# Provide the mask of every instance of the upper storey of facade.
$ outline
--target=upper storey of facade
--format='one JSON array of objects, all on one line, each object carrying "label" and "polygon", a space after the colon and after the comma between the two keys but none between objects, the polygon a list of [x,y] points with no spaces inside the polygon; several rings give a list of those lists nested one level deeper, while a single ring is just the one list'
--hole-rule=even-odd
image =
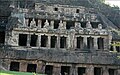
[{"label": "upper storey of facade", "polygon": [[7,33],[9,35],[6,39],[8,45],[17,46],[28,46],[35,47],[44,48],[51,49],[49,48],[66,49],[73,49],[71,50],[78,49],[90,49],[99,50],[97,49],[107,50],[109,49],[109,45],[111,41],[112,37],[110,33],[102,23],[102,22],[97,14],[93,8],[88,8],[81,6],[62,5],[58,4],[51,4],[35,3],[35,4],[34,8],[31,9],[21,8],[18,6],[17,8],[11,5],[14,9],[11,15],[12,18],[16,18],[16,21],[12,23],[14,24],[8,23],[11,25],[8,25],[7,29],[12,29],[12,31]]}]

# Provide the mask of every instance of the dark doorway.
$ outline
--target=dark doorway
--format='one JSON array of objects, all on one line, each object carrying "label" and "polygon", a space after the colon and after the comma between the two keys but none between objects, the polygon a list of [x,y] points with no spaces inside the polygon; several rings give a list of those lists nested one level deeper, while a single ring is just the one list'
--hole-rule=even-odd
[{"label": "dark doorway", "polygon": [[98,38],[97,45],[98,43],[98,49],[104,49],[104,38]]},{"label": "dark doorway", "polygon": [[94,70],[94,75],[102,75],[102,71],[101,68],[95,67]]},{"label": "dark doorway", "polygon": [[89,49],[93,49],[94,45],[94,38],[90,37],[89,37],[87,39],[87,48]]},{"label": "dark doorway", "polygon": [[57,43],[57,37],[55,36],[51,36],[51,48],[55,48]]},{"label": "dark doorway", "polygon": [[29,18],[28,25],[29,28],[30,26],[30,24],[32,20],[32,18]]},{"label": "dark doorway", "polygon": [[27,46],[27,34],[19,34],[19,46]]},{"label": "dark doorway", "polygon": [[116,46],[116,51],[119,52],[120,52],[120,46]]},{"label": "dark doorway", "polygon": [[77,37],[77,48],[82,49],[83,49],[83,37]]},{"label": "dark doorway", "polygon": [[33,47],[37,46],[37,41],[38,35],[31,35],[31,39],[30,46],[35,46]]},{"label": "dark doorway", "polygon": [[66,48],[66,37],[62,36],[64,37],[60,37],[60,48]]},{"label": "dark doorway", "polygon": [[54,29],[58,29],[60,21],[61,20],[55,20],[54,23]]},{"label": "dark doorway", "polygon": [[75,22],[73,21],[66,21],[66,29],[70,29],[71,27],[75,27]]},{"label": "dark doorway", "polygon": [[86,22],[81,22],[81,26],[82,28],[86,28]]},{"label": "dark doorway", "polygon": [[61,66],[61,75],[69,75],[70,73],[70,66]]},{"label": "dark doorway", "polygon": [[50,75],[52,75],[53,71],[53,66],[49,65],[46,65],[45,70],[45,74]]},{"label": "dark doorway", "polygon": [[27,72],[36,72],[37,65],[35,64],[28,64],[27,68]]},{"label": "dark doorway", "polygon": [[[46,20],[47,19],[42,19],[41,22],[42,20],[41,27],[42,28],[43,28],[45,24]],[[49,24],[50,26],[50,20],[48,20]]]},{"label": "dark doorway", "polygon": [[109,75],[115,75],[115,69],[109,69]]},{"label": "dark doorway", "polygon": [[10,65],[10,71],[19,71],[19,64],[21,63],[17,62],[11,62]]},{"label": "dark doorway", "polygon": [[44,19],[40,20],[42,21],[41,26],[42,29],[44,27],[44,23],[47,21]]},{"label": "dark doorway", "polygon": [[35,19],[36,25],[37,27],[38,25],[38,19]]},{"label": "dark doorway", "polygon": [[79,13],[81,11],[78,9],[76,9],[76,13]]},{"label": "dark doorway", "polygon": [[78,67],[78,75],[84,75],[86,70],[86,68],[84,67]]},{"label": "dark doorway", "polygon": [[4,44],[5,40],[5,31],[0,31],[0,44]]},{"label": "dark doorway", "polygon": [[41,35],[41,47],[47,47],[48,37],[49,36],[43,35]]},{"label": "dark doorway", "polygon": [[100,22],[91,22],[92,28],[98,28],[98,24],[100,24]]}]

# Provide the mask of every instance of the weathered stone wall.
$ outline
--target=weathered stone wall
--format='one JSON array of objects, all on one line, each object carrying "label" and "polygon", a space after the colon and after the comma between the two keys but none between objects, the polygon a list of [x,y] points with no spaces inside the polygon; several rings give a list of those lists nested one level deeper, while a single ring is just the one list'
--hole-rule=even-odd
[{"label": "weathered stone wall", "polygon": [[69,63],[84,63],[88,64],[86,63],[91,64],[104,64],[119,65],[120,63],[119,55],[115,53],[111,53],[107,52],[108,53],[100,52],[88,53],[86,52],[72,51],[56,50],[50,50],[34,49],[18,50],[14,50],[8,49],[10,50],[1,50],[0,54],[0,58],[15,59],[23,59],[30,60],[28,59],[33,60],[42,60],[50,62],[54,62]]}]

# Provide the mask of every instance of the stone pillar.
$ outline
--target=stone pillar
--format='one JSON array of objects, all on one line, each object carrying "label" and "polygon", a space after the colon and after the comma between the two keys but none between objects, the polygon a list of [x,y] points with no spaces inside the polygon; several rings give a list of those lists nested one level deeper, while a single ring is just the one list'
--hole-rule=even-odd
[{"label": "stone pillar", "polygon": [[94,49],[97,50],[98,48],[97,37],[94,37]]},{"label": "stone pillar", "polygon": [[61,71],[61,66],[59,65],[54,65],[53,70],[53,75],[60,75]]},{"label": "stone pillar", "polygon": [[111,49],[107,46],[109,45],[108,40],[107,38],[103,38],[104,43],[103,41],[104,45],[104,50],[108,50],[108,48]]},{"label": "stone pillar", "polygon": [[40,61],[39,63],[38,61],[36,72],[39,73],[43,73],[41,74],[45,73],[45,63]]},{"label": "stone pillar", "polygon": [[38,47],[41,47],[41,35],[38,35],[38,39],[37,44]]},{"label": "stone pillar", "polygon": [[27,36],[27,46],[29,47],[30,46],[31,36],[29,33]]},{"label": "stone pillar", "polygon": [[60,35],[58,35],[57,38],[57,48],[60,49]]},{"label": "stone pillar", "polygon": [[51,36],[48,36],[48,40],[47,47],[50,48],[51,44],[50,46],[51,42]]},{"label": "stone pillar", "polygon": [[85,37],[87,36],[83,37],[84,49],[87,49],[87,37]]},{"label": "stone pillar", "polygon": [[70,37],[71,36],[67,37],[66,38],[66,48],[69,49],[72,47],[69,45],[71,45],[70,40],[71,42]]},{"label": "stone pillar", "polygon": [[28,27],[28,25],[29,19],[25,19],[25,26]]},{"label": "stone pillar", "polygon": [[63,21],[64,28],[66,29],[66,23],[67,22]]},{"label": "stone pillar", "polygon": [[50,24],[50,28],[53,29],[54,29],[54,21],[51,21]]},{"label": "stone pillar", "polygon": [[[117,46],[113,46],[113,51],[116,52],[117,52],[116,47]],[[115,42],[112,43],[115,44]]]},{"label": "stone pillar", "polygon": [[20,72],[26,72],[27,70],[27,63],[25,62],[21,62],[20,65],[20,70],[19,68]]},{"label": "stone pillar", "polygon": [[74,42],[74,47],[76,50],[77,46],[77,37],[75,37]]},{"label": "stone pillar", "polygon": [[108,68],[107,67],[103,67],[103,75],[109,75]]},{"label": "stone pillar", "polygon": [[38,20],[38,28],[41,28],[42,21],[40,20]]},{"label": "stone pillar", "polygon": [[119,70],[118,68],[117,73],[116,75],[120,75],[120,68]]},{"label": "stone pillar", "polygon": [[78,75],[77,71],[77,67],[75,65],[71,65],[73,66],[70,68],[70,75]]},{"label": "stone pillar", "polygon": [[94,69],[93,65],[89,65],[86,70],[86,75],[94,75]]}]

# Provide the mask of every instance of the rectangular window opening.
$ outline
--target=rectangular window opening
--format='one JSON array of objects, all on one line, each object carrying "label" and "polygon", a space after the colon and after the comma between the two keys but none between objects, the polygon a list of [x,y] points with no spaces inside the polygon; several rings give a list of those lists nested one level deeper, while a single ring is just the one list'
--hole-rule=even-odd
[{"label": "rectangular window opening", "polygon": [[55,48],[57,43],[57,37],[55,36],[51,36],[51,48]]},{"label": "rectangular window opening", "polygon": [[4,44],[5,40],[5,31],[0,31],[0,44]]},{"label": "rectangular window opening", "polygon": [[102,38],[98,38],[97,45],[98,43],[98,49],[104,49],[104,39]]},{"label": "rectangular window opening", "polygon": [[43,35],[41,35],[41,47],[47,47],[48,37],[49,36]]},{"label": "rectangular window opening", "polygon": [[85,75],[86,69],[85,67],[78,67],[78,75]]},{"label": "rectangular window opening", "polygon": [[32,20],[32,18],[29,18],[28,23],[28,27],[30,27],[30,24]]},{"label": "rectangular window opening", "polygon": [[116,46],[116,51],[119,52],[120,52],[120,46]]},{"label": "rectangular window opening", "polygon": [[37,46],[37,43],[38,35],[31,35],[31,39],[30,46]]},{"label": "rectangular window opening", "polygon": [[19,71],[19,67],[20,63],[18,62],[11,62],[10,65],[10,71]]},{"label": "rectangular window opening", "polygon": [[35,72],[36,74],[36,70],[37,66],[36,64],[28,64],[27,67],[27,72]]},{"label": "rectangular window opening", "polygon": [[27,46],[27,34],[19,34],[19,46]]},{"label": "rectangular window opening", "polygon": [[77,37],[77,48],[82,49],[83,49],[83,37]]},{"label": "rectangular window opening", "polygon": [[61,66],[61,75],[69,75],[70,73],[70,66]]},{"label": "rectangular window opening", "polygon": [[61,20],[55,20],[54,23],[54,29],[58,29],[60,21]]},{"label": "rectangular window opening", "polygon": [[66,48],[66,37],[60,37],[60,48]]},{"label": "rectangular window opening", "polygon": [[73,21],[66,21],[66,29],[71,29],[69,28],[75,27],[75,22]]},{"label": "rectangular window opening", "polygon": [[49,65],[46,65],[45,70],[45,74],[49,75],[53,75],[53,66]]},{"label": "rectangular window opening", "polygon": [[81,27],[84,28],[86,28],[86,22],[79,22],[81,23]]},{"label": "rectangular window opening", "polygon": [[87,48],[89,49],[93,49],[94,45],[94,38],[90,37],[89,37],[87,39]]},{"label": "rectangular window opening", "polygon": [[37,27],[38,25],[38,19],[35,19],[36,25]]},{"label": "rectangular window opening", "polygon": [[95,67],[94,70],[94,75],[102,75],[102,69],[98,67]]},{"label": "rectangular window opening", "polygon": [[76,13],[79,13],[81,11],[78,9],[76,9]]},{"label": "rectangular window opening", "polygon": [[115,69],[109,69],[108,72],[109,70],[109,75],[115,75]]},{"label": "rectangular window opening", "polygon": [[98,28],[98,24],[100,24],[100,22],[91,22],[92,28]]}]

